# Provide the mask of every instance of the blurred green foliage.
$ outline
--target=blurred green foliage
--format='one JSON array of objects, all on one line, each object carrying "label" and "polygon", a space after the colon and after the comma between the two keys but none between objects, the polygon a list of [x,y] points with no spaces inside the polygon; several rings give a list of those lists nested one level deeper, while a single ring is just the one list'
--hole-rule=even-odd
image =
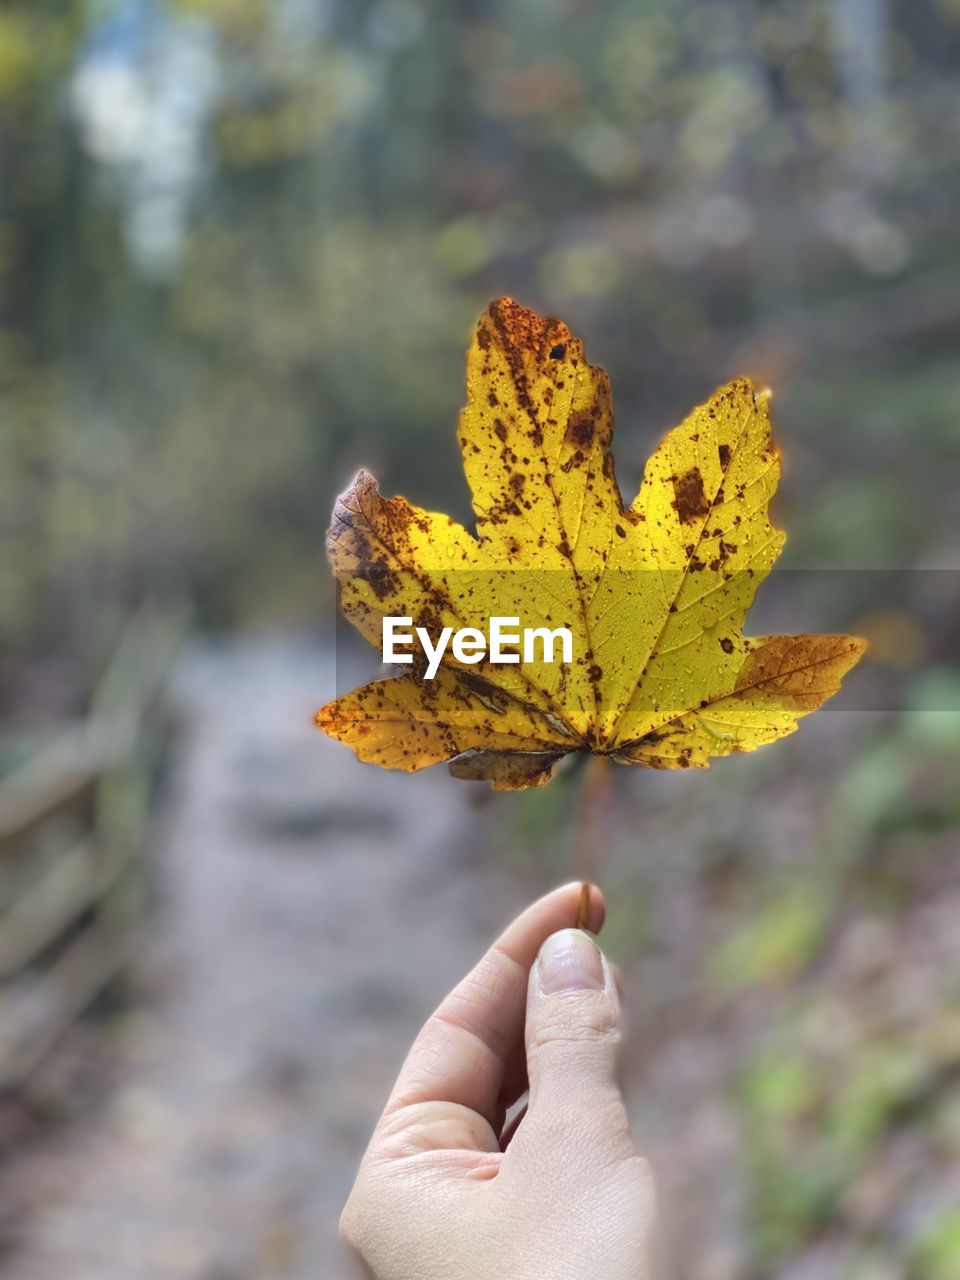
[{"label": "blurred green foliage", "polygon": [[918,1251],[917,1261],[923,1280],[948,1280],[960,1272],[960,1210],[949,1210],[936,1220],[926,1235]]},{"label": "blurred green foliage", "polygon": [[[468,500],[453,439],[465,342],[479,308],[500,291],[564,316],[611,373],[618,408],[618,473],[629,494],[658,435],[722,379],[743,372],[770,384],[786,466],[776,517],[790,531],[787,565],[839,572],[791,579],[785,628],[858,627],[872,638],[874,712],[852,729],[839,711],[787,744],[692,780],[634,778],[622,789],[603,874],[614,909],[608,945],[628,963],[639,951],[651,1037],[668,1040],[672,1020],[732,1019],[719,1085],[734,1098],[747,1242],[742,1274],[858,1280],[952,1280],[960,1271],[954,1168],[960,1167],[957,1091],[960,958],[937,903],[956,886],[960,819],[958,422],[960,5],[956,0],[237,0],[7,0],[0,12],[0,477],[4,546],[0,569],[0,703],[13,717],[59,715],[76,701],[122,615],[143,595],[187,597],[206,627],[326,621],[321,546],[332,496],[362,462],[392,491],[467,518]],[[563,784],[498,804],[495,841],[552,876],[568,866],[575,789]]]},{"label": "blurred green foliage", "polygon": [[5,427],[0,462],[8,550],[0,579],[6,695],[26,661],[94,649],[132,601],[147,591],[189,594],[206,623],[309,618],[315,610],[322,534],[330,497],[361,461],[379,471],[385,485],[466,515],[467,501],[452,439],[465,339],[478,308],[500,290],[564,314],[611,370],[618,398],[621,478],[629,490],[656,435],[721,378],[744,370],[775,384],[788,467],[783,499],[798,564],[912,564],[929,551],[957,556],[947,473],[960,448],[952,357],[958,318],[954,112],[960,11],[950,2],[810,4],[634,0],[355,0],[85,0],[72,6],[13,0],[0,13],[0,75],[4,168],[0,213],[0,390]]}]

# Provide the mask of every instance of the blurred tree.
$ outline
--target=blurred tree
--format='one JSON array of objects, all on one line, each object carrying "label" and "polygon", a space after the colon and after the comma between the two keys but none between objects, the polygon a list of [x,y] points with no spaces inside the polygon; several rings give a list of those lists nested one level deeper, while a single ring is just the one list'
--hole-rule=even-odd
[{"label": "blurred tree", "polygon": [[[957,328],[954,133],[960,12],[952,1],[846,0],[839,6],[692,0],[531,0],[445,4],[431,0],[97,0],[70,7],[16,0],[0,13],[0,95],[4,174],[0,206],[0,369],[9,440],[0,453],[11,544],[0,585],[9,684],[27,655],[93,647],[126,601],[148,588],[190,593],[207,622],[314,615],[320,542],[330,495],[362,460],[420,499],[466,515],[467,503],[449,434],[458,405],[463,344],[476,311],[497,291],[565,313],[616,379],[625,488],[657,432],[718,378],[741,370],[775,383],[808,507],[789,516],[798,552],[830,559],[851,548],[892,547],[908,563],[947,522],[945,472],[905,427],[942,435],[951,338]],[[889,517],[891,463],[928,518]],[[901,417],[885,434],[882,467],[871,463],[894,388]],[[856,503],[837,476],[858,466]],[[630,429],[642,412],[648,438]]]}]

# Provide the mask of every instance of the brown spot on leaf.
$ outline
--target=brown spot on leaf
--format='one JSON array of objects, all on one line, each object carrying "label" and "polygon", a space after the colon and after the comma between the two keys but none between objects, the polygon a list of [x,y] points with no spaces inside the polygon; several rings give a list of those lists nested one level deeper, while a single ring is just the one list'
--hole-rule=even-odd
[{"label": "brown spot on leaf", "polygon": [[596,425],[593,414],[588,410],[583,410],[571,416],[567,424],[565,435],[565,442],[581,449],[588,449],[592,444],[594,437]]},{"label": "brown spot on leaf", "polygon": [[692,523],[709,513],[710,505],[705,493],[702,477],[698,467],[692,467],[682,475],[673,478],[675,497],[674,506],[682,523]]},{"label": "brown spot on leaf", "polygon": [[369,565],[365,571],[364,576],[379,600],[383,600],[387,597],[397,592],[400,587],[396,573],[385,564],[376,562]]}]

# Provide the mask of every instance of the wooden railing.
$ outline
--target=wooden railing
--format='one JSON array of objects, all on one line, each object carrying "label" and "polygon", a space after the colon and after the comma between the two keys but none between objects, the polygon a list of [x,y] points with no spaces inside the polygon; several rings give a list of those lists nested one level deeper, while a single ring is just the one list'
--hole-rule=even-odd
[{"label": "wooden railing", "polygon": [[131,953],[144,898],[144,860],[151,793],[171,723],[160,695],[183,631],[183,616],[146,607],[129,621],[84,722],[63,727],[53,743],[0,779],[0,1091],[20,1089],[73,1023],[123,969]]}]

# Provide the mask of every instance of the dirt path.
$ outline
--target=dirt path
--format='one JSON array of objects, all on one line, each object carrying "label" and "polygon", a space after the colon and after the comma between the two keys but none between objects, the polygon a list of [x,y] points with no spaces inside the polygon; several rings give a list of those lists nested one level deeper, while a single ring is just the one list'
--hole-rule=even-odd
[{"label": "dirt path", "polygon": [[[344,1280],[357,1274],[336,1240],[335,1223],[362,1148],[407,1046],[421,1021],[503,921],[565,869],[563,792],[477,805],[487,791],[452,782],[441,769],[414,778],[366,769],[311,728],[310,709],[330,692],[329,661],[306,645],[263,641],[189,652],[176,685],[188,719],[154,852],[157,888],[137,962],[131,1011],[117,1024],[112,1087],[104,1102],[0,1169],[0,1234],[16,1244],[0,1263],[2,1280]],[[853,757],[838,718],[823,717],[777,756],[779,774],[761,761],[699,777],[643,773],[617,799],[618,838],[605,853],[603,882],[611,908],[604,945],[624,966],[628,1033],[623,1075],[635,1133],[656,1169],[664,1220],[665,1274],[684,1280],[845,1280],[854,1274],[888,1280],[913,1276],[917,1244],[958,1202],[955,991],[960,967],[958,850],[946,825],[893,850],[867,877],[856,860],[842,883],[843,912],[828,915],[824,935],[789,927],[820,856],[821,814],[832,792],[831,763]],[[874,1099],[876,1134],[854,1157],[831,1216],[796,1220],[796,1196],[822,1168],[821,1134],[860,1116],[861,1098]],[[819,1112],[769,1116],[767,1094],[743,1088],[769,1061],[789,1071],[816,1063]],[[763,1250],[771,1215],[790,1236],[789,1256],[769,1265]],[[888,1095],[861,1092],[872,1079],[902,1081]],[[875,884],[896,906],[881,912]],[[928,1058],[902,1057],[919,1044]],[[903,1061],[924,1069],[902,1077]],[[875,1220],[888,1232],[877,1247]]]},{"label": "dirt path", "polygon": [[450,785],[444,775],[410,778],[365,770],[309,726],[311,706],[329,692],[330,672],[321,652],[291,643],[262,642],[188,653],[177,685],[189,719],[156,852],[158,899],[138,962],[142,1007],[122,1025],[118,1084],[107,1105],[18,1163],[8,1194],[18,1213],[18,1248],[0,1270],[8,1280],[258,1280],[262,1277],[335,1280],[355,1274],[335,1238],[335,1220],[361,1149],[404,1050],[423,1016],[519,900],[503,872],[468,855],[469,789]]}]

